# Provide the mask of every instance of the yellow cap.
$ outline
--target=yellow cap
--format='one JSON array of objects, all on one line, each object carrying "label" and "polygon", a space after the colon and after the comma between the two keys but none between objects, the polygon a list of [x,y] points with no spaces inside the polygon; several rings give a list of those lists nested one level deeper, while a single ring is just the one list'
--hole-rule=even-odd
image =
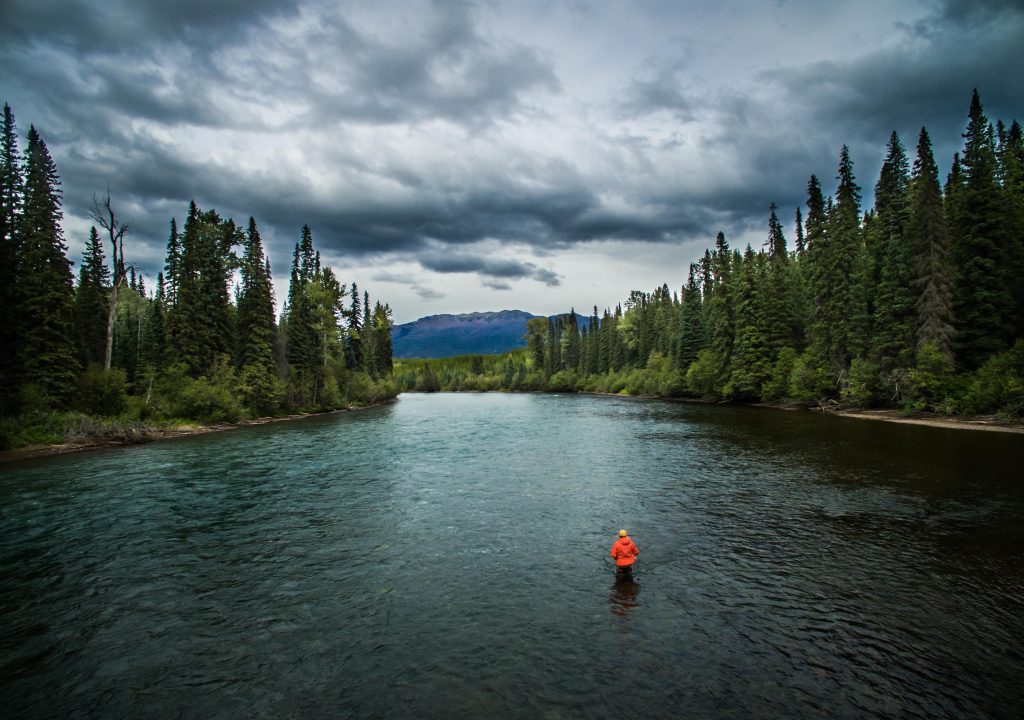
[{"label": "yellow cap", "polygon": [[619,531],[619,535],[620,537],[624,537],[627,536],[627,531],[624,529],[623,529]]}]

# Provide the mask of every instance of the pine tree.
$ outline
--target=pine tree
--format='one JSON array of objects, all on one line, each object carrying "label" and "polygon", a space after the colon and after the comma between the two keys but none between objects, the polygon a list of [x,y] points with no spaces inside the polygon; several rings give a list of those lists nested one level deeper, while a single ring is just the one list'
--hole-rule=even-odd
[{"label": "pine tree", "polygon": [[367,291],[364,291],[362,307],[364,312],[363,331],[361,347],[361,351],[363,358],[363,369],[372,374],[373,366],[373,358],[375,351],[373,347],[374,337],[371,331],[371,324],[372,314],[369,296]]},{"label": "pine tree", "polygon": [[984,112],[976,90],[972,97],[962,159],[963,184],[959,191],[962,195],[953,234],[952,254],[955,271],[954,303],[957,326],[957,359],[968,369],[977,368],[992,354],[1006,350],[1012,337],[1015,320],[1012,316],[1013,302],[1003,232],[1000,189],[996,180],[996,160],[993,129]]},{"label": "pine tree", "polygon": [[593,313],[589,320],[588,327],[588,333],[586,343],[584,344],[586,361],[584,369],[584,373],[589,374],[597,374],[600,363],[600,321],[596,304],[593,308]]},{"label": "pine tree", "polygon": [[868,307],[873,319],[871,353],[885,371],[897,367],[909,367],[912,361],[915,344],[914,332],[916,322],[915,295],[913,287],[913,253],[906,237],[906,227],[910,219],[910,205],[909,190],[910,178],[908,161],[901,141],[894,130],[889,141],[888,150],[875,190],[876,227],[873,232],[865,231],[865,237],[873,239],[876,249],[877,266],[873,267],[877,289],[872,295]]},{"label": "pine tree", "polygon": [[736,336],[734,342],[730,375],[723,392],[727,396],[745,399],[756,399],[760,397],[763,384],[770,375],[773,358],[768,336],[765,331],[766,321],[762,289],[765,283],[767,263],[764,253],[755,254],[749,244],[741,261],[736,266],[736,282],[734,295]]},{"label": "pine tree", "polygon": [[167,247],[167,253],[164,270],[165,274],[165,288],[166,304],[174,307],[177,303],[180,278],[181,252],[181,239],[178,233],[176,219],[172,218],[170,222],[170,232]]},{"label": "pine tree", "polygon": [[360,305],[360,297],[357,284],[353,282],[351,294],[352,298],[351,309],[348,316],[349,320],[347,336],[346,359],[347,368],[357,370],[363,368],[363,355],[361,341],[361,335],[363,327],[363,311]]},{"label": "pine tree", "polygon": [[805,253],[805,245],[803,223],[801,209],[797,206],[795,213],[795,251],[798,257]]},{"label": "pine tree", "polygon": [[801,333],[795,300],[791,264],[784,232],[776,214],[777,206],[771,202],[770,207],[768,242],[768,266],[762,296],[765,338],[773,357],[784,347],[794,347]]},{"label": "pine tree", "polygon": [[860,211],[860,188],[856,183],[848,148],[844,144],[840,157],[836,202],[827,215],[827,240],[825,252],[821,252],[818,285],[821,314],[817,322],[824,341],[824,349],[836,375],[842,375],[849,366],[858,339],[853,332],[853,319],[864,312],[859,305],[854,285],[861,242]]},{"label": "pine tree", "polygon": [[19,296],[19,280],[17,272],[17,260],[19,255],[18,228],[18,219],[23,197],[23,179],[20,155],[18,151],[16,125],[10,108],[5,102],[2,132],[0,139],[0,413],[7,414],[15,409],[15,397],[19,374],[18,360]]},{"label": "pine tree", "polygon": [[147,373],[154,373],[163,370],[166,364],[167,354],[166,321],[166,311],[167,303],[166,288],[163,273],[158,273],[156,290],[153,300],[148,303],[147,315],[144,322],[143,331],[141,357],[141,364]]},{"label": "pine tree", "polygon": [[1014,119],[1009,130],[1001,134],[998,154],[1002,192],[1003,234],[1007,242],[1007,274],[1011,280],[1010,285],[1015,309],[1013,315],[1016,319],[1013,335],[1017,338],[1024,338],[1024,263],[1024,132],[1018,122]]},{"label": "pine tree", "polygon": [[730,362],[736,333],[735,328],[735,303],[733,297],[732,277],[733,271],[733,257],[724,233],[720,231],[716,237],[715,249],[710,256],[711,283],[705,296],[708,306],[708,325],[710,340],[710,346],[720,364],[723,377],[727,377],[730,371]]},{"label": "pine tree", "polygon": [[547,321],[542,318],[530,318],[527,322],[527,353],[534,371],[543,371],[545,359],[544,336],[547,330]]},{"label": "pine tree", "polygon": [[67,258],[61,227],[62,220],[60,183],[55,166],[44,142],[30,125],[25,168],[24,206],[18,229],[20,254],[17,270],[19,278],[19,309],[20,327],[18,349],[23,383],[35,387],[51,400],[66,400],[74,390],[79,369],[76,357],[73,321],[74,294],[71,264]]},{"label": "pine tree", "polygon": [[199,376],[211,371],[221,355],[230,355],[233,347],[228,279],[232,268],[231,247],[238,239],[235,226],[232,221],[223,222],[215,210],[203,212],[192,201],[181,240],[181,252],[178,273],[177,301],[169,319],[175,359],[184,364],[192,376]]},{"label": "pine tree", "polygon": [[[302,376],[309,373],[316,364],[316,352],[312,313],[313,309],[308,297],[306,284],[312,273],[311,235],[308,226],[304,226],[302,239],[295,245],[287,305],[286,357],[292,372],[301,380]],[[308,242],[308,249],[304,247]]]},{"label": "pine tree", "polygon": [[701,308],[702,302],[701,292],[697,280],[697,266],[691,262],[687,283],[683,290],[681,302],[680,332],[675,357],[675,366],[684,373],[695,360],[699,351],[707,346],[707,336],[704,325]]},{"label": "pine tree", "polygon": [[906,230],[914,261],[914,278],[913,287],[916,294],[916,349],[920,349],[925,343],[934,345],[950,363],[954,359],[953,292],[953,281],[948,259],[950,240],[939,183],[938,169],[934,160],[931,141],[926,129],[922,126],[910,189],[911,214]]},{"label": "pine tree", "polygon": [[106,266],[101,241],[95,226],[92,226],[86,244],[75,296],[75,325],[79,343],[80,357],[83,364],[103,363],[105,358],[107,326],[110,298],[110,272]]},{"label": "pine tree", "polygon": [[815,354],[821,358],[825,358],[827,341],[823,317],[824,308],[830,291],[825,273],[825,259],[828,253],[827,217],[826,204],[820,182],[815,175],[811,175],[807,187],[807,205],[808,211],[805,221],[805,236],[806,256],[802,262],[810,303],[807,326]]},{"label": "pine tree", "polygon": [[261,238],[254,218],[250,217],[244,244],[243,258],[241,264],[241,282],[237,306],[237,321],[239,344],[237,357],[239,367],[254,365],[264,368],[269,373],[273,372],[275,367],[273,344],[275,330],[272,285],[268,262],[265,258]]},{"label": "pine tree", "polygon": [[371,315],[370,331],[374,338],[372,345],[374,350],[373,365],[373,376],[382,378],[390,376],[393,368],[393,350],[391,336],[391,332],[393,325],[391,308],[387,305],[377,302]]}]

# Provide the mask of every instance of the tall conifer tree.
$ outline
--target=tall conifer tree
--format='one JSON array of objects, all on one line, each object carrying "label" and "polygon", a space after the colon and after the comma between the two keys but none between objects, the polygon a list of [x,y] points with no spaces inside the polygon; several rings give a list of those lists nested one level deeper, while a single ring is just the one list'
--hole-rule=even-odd
[{"label": "tall conifer tree", "polygon": [[1015,320],[1012,316],[1013,304],[1002,221],[1001,194],[996,177],[997,170],[993,131],[976,90],[972,96],[961,164],[963,173],[962,196],[954,227],[952,253],[955,269],[955,316],[957,324],[957,358],[968,369],[977,368],[988,356],[1006,349],[1012,337]]},{"label": "tall conifer tree", "polygon": [[109,313],[110,273],[105,263],[102,244],[95,226],[92,226],[86,244],[75,297],[75,322],[80,348],[80,355],[83,363],[103,363],[105,358],[107,326]]},{"label": "tall conifer tree", "polygon": [[819,290],[823,291],[821,325],[828,357],[836,374],[842,373],[848,367],[858,339],[854,335],[853,319],[862,314],[854,284],[858,258],[862,248],[860,220],[860,189],[856,182],[848,147],[844,145],[841,151],[835,204],[827,216],[827,250],[823,255]]},{"label": "tall conifer tree", "polygon": [[999,149],[999,163],[1003,200],[1003,235],[1007,243],[1007,273],[1009,277],[1016,321],[1012,333],[1015,338],[1024,338],[1024,131],[1015,119],[1008,130],[1001,137]]},{"label": "tall conifer tree", "polygon": [[6,413],[15,409],[15,391],[18,384],[18,372],[19,285],[17,262],[19,254],[18,231],[18,220],[23,194],[23,180],[21,160],[17,145],[17,134],[13,112],[5,102],[3,113],[3,124],[0,130],[0,413]]},{"label": "tall conifer tree", "polygon": [[938,170],[934,159],[931,141],[926,129],[922,127],[919,138],[910,191],[911,211],[906,233],[914,258],[914,288],[916,295],[916,349],[930,342],[950,361],[954,359],[953,281],[948,257],[950,238],[943,207]]},{"label": "tall conifer tree", "polygon": [[66,400],[74,389],[79,369],[76,356],[73,323],[73,283],[71,269],[63,239],[60,183],[55,166],[44,142],[34,128],[30,127],[26,154],[24,204],[18,231],[20,250],[18,269],[20,291],[18,313],[20,318],[19,357],[23,383],[34,385],[53,400]]},{"label": "tall conifer tree", "polygon": [[875,238],[877,243],[876,292],[872,293],[869,309],[873,316],[872,353],[884,371],[896,367],[907,367],[912,363],[915,344],[914,333],[916,321],[915,295],[913,288],[913,253],[906,237],[906,227],[910,217],[909,184],[910,180],[908,160],[902,143],[895,131],[891,135],[886,156],[875,190],[875,210],[877,218],[873,232],[865,232],[865,236]]},{"label": "tall conifer tree", "polygon": [[274,316],[272,282],[268,272],[269,266],[265,257],[260,235],[254,218],[250,217],[244,244],[244,250],[241,265],[241,283],[237,305],[237,320],[239,345],[238,366],[257,365],[272,373],[275,367],[273,350]]}]

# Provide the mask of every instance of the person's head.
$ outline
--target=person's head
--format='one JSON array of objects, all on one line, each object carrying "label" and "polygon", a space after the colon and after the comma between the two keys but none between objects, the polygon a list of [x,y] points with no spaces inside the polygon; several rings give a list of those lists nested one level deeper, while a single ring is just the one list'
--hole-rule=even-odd
[{"label": "person's head", "polygon": [[625,529],[621,529],[619,532],[619,537],[625,537],[627,536],[627,532]]}]

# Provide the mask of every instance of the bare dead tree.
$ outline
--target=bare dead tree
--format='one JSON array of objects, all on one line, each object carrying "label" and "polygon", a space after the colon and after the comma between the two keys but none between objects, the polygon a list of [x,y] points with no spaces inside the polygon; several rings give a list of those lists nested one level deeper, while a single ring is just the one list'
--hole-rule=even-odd
[{"label": "bare dead tree", "polygon": [[108,318],[104,364],[106,370],[110,369],[111,364],[113,333],[117,309],[117,300],[119,288],[126,282],[127,272],[124,260],[124,251],[123,247],[124,237],[129,230],[130,224],[119,220],[113,208],[109,185],[105,197],[101,202],[94,193],[93,200],[93,208],[89,213],[91,218],[107,232],[112,248],[112,271],[113,281]]}]

